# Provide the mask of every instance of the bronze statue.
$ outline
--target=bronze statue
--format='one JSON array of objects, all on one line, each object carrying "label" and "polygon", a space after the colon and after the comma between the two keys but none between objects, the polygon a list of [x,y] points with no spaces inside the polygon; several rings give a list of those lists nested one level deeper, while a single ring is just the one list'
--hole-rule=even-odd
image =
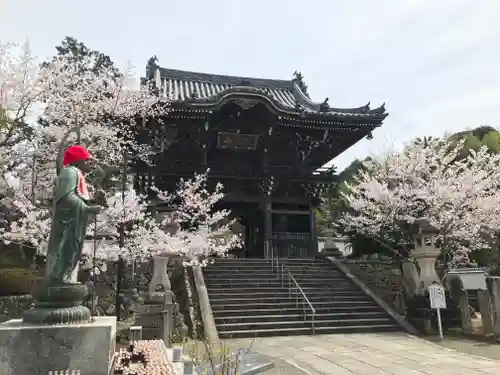
[{"label": "bronze statue", "polygon": [[63,167],[58,174],[53,200],[53,208],[52,225],[48,245],[46,269],[46,280],[50,285],[67,284],[73,284],[77,282],[78,264],[80,260],[87,228],[89,216],[97,214],[100,210],[100,205],[90,205],[90,200],[84,175],[89,169],[90,154],[83,146],[72,146],[64,153]]},{"label": "bronze statue", "polygon": [[79,133],[79,129],[75,128],[68,132],[61,142],[57,159],[57,178],[53,198],[52,224],[49,239],[46,262],[45,280],[36,293],[36,302],[34,307],[23,312],[23,322],[31,324],[75,324],[88,322],[91,318],[91,312],[87,307],[82,305],[88,293],[87,287],[77,281],[78,264],[81,257],[89,218],[100,211],[100,207],[91,203],[86,184],[84,174],[89,169],[90,153],[82,146],[71,146],[64,152],[66,140],[71,132]]}]

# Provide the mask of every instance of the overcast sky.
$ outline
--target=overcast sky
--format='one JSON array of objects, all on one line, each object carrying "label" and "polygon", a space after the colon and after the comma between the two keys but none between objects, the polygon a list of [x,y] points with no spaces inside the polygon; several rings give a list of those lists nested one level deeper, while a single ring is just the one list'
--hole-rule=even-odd
[{"label": "overcast sky", "polygon": [[54,55],[54,48],[66,35],[75,37],[94,49],[104,52],[120,65],[130,60],[139,75],[143,74],[146,60],[156,54],[162,67],[223,74],[285,79],[291,79],[294,70],[302,71],[313,100],[321,101],[327,96],[332,107],[358,107],[370,101],[374,107],[386,101],[389,115],[383,126],[375,132],[373,141],[363,140],[334,161],[341,169],[353,160],[397,146],[414,136],[437,135],[483,124],[498,127],[500,115],[500,0],[271,0],[151,0],[147,1],[129,0],[0,0],[0,40],[22,42],[28,39],[35,54],[42,58]]}]

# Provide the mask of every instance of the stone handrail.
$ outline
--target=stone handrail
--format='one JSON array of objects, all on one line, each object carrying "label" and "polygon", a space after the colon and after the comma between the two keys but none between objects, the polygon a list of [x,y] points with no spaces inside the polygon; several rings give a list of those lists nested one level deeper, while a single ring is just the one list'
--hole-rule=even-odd
[{"label": "stone handrail", "polygon": [[391,306],[371,290],[370,286],[366,285],[359,277],[351,272],[349,268],[342,262],[332,257],[327,257],[328,260],[340,271],[355,284],[362,289],[365,294],[369,297],[378,305],[400,325],[406,331],[411,334],[418,334],[418,331],[401,315]]},{"label": "stone handrail", "polygon": [[339,259],[337,260],[350,270],[349,271],[362,281],[366,285],[379,297],[383,299],[388,304],[399,312],[400,308],[398,300],[398,296],[401,292],[403,288],[404,282],[403,274],[401,270],[401,262],[396,260],[388,260],[370,259],[366,260],[360,259]]},{"label": "stone handrail", "polygon": [[203,322],[205,336],[209,343],[215,343],[218,339],[218,335],[217,330],[214,319],[208,294],[202,270],[199,266],[192,267],[193,274],[193,278],[195,286],[199,304],[201,318]]}]

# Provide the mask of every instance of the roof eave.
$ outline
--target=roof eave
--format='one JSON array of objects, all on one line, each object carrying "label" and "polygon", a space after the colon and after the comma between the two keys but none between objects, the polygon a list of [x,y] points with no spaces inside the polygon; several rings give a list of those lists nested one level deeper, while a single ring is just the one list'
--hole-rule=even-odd
[{"label": "roof eave", "polygon": [[339,114],[354,115],[374,115],[374,117],[379,117],[383,119],[387,116],[385,109],[385,103],[378,107],[373,109],[370,108],[370,102],[363,106],[352,108],[333,108],[328,105],[328,99],[327,97],[323,103],[314,102],[305,94],[297,83],[293,81],[292,93],[298,104],[308,111],[327,115],[331,113],[335,116]]},{"label": "roof eave", "polygon": [[181,101],[177,101],[173,100],[172,102],[194,107],[207,108],[215,109],[237,97],[248,99],[262,100],[268,104],[279,114],[289,115],[289,116],[302,118],[306,117],[310,119],[314,118],[320,121],[325,120],[335,120],[353,118],[365,119],[372,121],[382,121],[387,117],[388,113],[377,113],[373,110],[366,112],[355,113],[351,112],[332,112],[334,111],[325,112],[306,110],[300,106],[294,108],[286,106],[274,99],[272,95],[258,88],[247,86],[234,86],[212,96],[200,99],[196,98],[192,98]]}]

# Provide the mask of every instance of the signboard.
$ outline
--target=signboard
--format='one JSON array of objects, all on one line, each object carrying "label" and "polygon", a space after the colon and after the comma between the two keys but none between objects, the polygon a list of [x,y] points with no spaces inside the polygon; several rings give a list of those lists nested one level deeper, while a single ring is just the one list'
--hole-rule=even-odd
[{"label": "signboard", "polygon": [[445,290],[442,286],[437,284],[434,284],[428,287],[429,292],[430,306],[433,309],[446,309],[446,299]]},{"label": "signboard", "polygon": [[255,150],[257,146],[258,135],[250,134],[230,133],[226,132],[219,132],[217,136],[217,147],[222,149],[245,150]]},{"label": "signboard", "polygon": [[445,289],[439,284],[436,283],[431,285],[428,289],[429,293],[430,305],[431,308],[436,310],[439,335],[442,340],[443,337],[442,322],[441,318],[441,314],[440,309],[446,309],[446,300]]}]

